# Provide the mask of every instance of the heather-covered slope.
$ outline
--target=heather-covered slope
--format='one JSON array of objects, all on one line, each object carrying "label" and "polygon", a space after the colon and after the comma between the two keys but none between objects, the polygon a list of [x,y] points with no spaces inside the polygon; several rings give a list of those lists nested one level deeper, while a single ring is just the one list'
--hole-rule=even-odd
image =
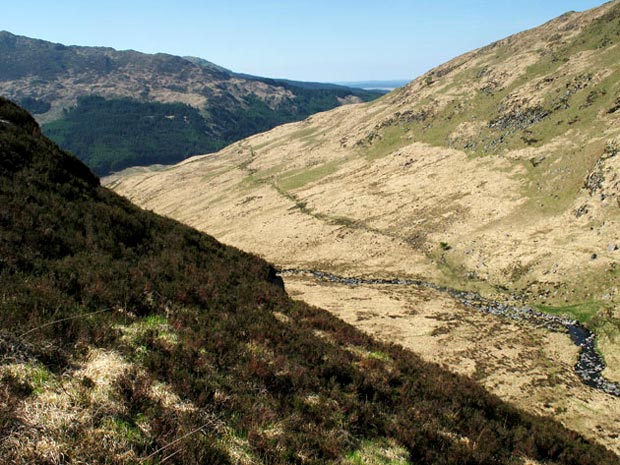
[{"label": "heather-covered slope", "polygon": [[287,299],[268,263],[221,244],[202,233],[137,208],[101,186],[85,166],[42,136],[35,121],[15,105],[0,99],[0,323],[0,454],[7,463],[181,463],[359,463],[366,460],[394,463],[519,463],[523,457],[562,464],[613,464],[619,458],[551,421],[523,414],[489,394],[469,379],[448,373],[396,347],[379,344],[325,312]]},{"label": "heather-covered slope", "polygon": [[198,58],[183,58],[165,54],[150,55],[132,51],[117,51],[111,48],[67,46],[0,32],[0,94],[19,102],[35,114],[49,137],[75,153],[97,173],[106,174],[129,166],[177,162],[192,155],[214,151],[244,137],[270,129],[279,124],[300,120],[315,112],[330,109],[345,103],[371,100],[382,94],[340,86],[270,79],[240,75]]}]

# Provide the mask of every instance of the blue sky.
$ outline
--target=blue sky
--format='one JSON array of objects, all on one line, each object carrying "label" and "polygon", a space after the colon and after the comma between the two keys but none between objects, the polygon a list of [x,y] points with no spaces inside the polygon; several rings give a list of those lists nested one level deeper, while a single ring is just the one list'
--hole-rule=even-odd
[{"label": "blue sky", "polygon": [[265,76],[329,82],[380,79],[411,79],[455,56],[522,30],[537,26],[569,10],[582,11],[602,4],[602,0],[453,0],[251,0],[203,1],[185,0],[169,1],[151,0],[91,2],[68,0],[29,0],[25,3],[3,1],[0,17],[0,30],[70,45],[99,45],[152,53],[159,52],[198,56],[235,71]]}]

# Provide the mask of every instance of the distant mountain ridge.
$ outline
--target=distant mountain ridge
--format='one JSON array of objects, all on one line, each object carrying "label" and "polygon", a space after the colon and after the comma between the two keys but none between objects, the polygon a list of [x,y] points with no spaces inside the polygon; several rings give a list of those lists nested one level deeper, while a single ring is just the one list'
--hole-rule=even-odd
[{"label": "distant mountain ridge", "polygon": [[[180,161],[188,156],[211,152],[243,137],[270,129],[280,124],[301,120],[312,114],[345,104],[372,100],[382,94],[339,86],[263,78],[238,74],[200,58],[190,57],[185,58],[161,53],[152,55],[134,51],[118,51],[111,48],[70,46],[19,36],[3,31],[0,35],[0,94],[17,102],[34,113],[47,135],[75,153],[100,175],[138,164],[171,163]],[[167,148],[151,136],[158,130],[169,143]],[[184,126],[174,123],[174,118],[189,118]],[[91,100],[93,96],[106,100]]]}]

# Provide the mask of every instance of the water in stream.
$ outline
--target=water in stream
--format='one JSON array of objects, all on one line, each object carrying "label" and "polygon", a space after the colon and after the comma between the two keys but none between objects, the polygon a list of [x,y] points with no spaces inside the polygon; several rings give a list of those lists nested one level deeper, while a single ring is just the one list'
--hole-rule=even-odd
[{"label": "water in stream", "polygon": [[301,274],[310,275],[319,280],[344,284],[353,286],[360,285],[390,285],[424,287],[444,292],[465,305],[483,312],[509,318],[514,320],[523,321],[538,327],[543,327],[553,331],[567,332],[575,344],[581,348],[575,368],[576,372],[585,384],[608,394],[620,397],[620,384],[609,381],[602,374],[605,367],[604,361],[595,348],[595,335],[578,321],[537,311],[529,307],[517,307],[483,298],[477,293],[456,290],[420,280],[394,279],[367,279],[351,277],[341,277],[332,274],[314,270],[287,269],[279,271],[281,275],[291,274]]}]

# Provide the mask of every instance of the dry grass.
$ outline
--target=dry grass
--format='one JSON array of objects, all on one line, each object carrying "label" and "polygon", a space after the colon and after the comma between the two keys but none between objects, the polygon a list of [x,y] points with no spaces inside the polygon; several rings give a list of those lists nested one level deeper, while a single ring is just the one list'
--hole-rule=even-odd
[{"label": "dry grass", "polygon": [[356,450],[347,456],[341,465],[409,465],[409,455],[405,449],[399,446],[393,441],[378,440],[376,441],[366,441]]},{"label": "dry grass", "polygon": [[[434,290],[385,286],[349,286],[331,283],[318,283],[312,278],[300,276],[287,276],[285,284],[289,292],[296,298],[330,311],[345,321],[386,342],[398,343],[420,355],[426,360],[437,363],[453,371],[473,376],[492,392],[535,414],[556,416],[567,426],[606,445],[616,453],[620,452],[620,400],[585,386],[573,370],[578,351],[567,335],[554,333],[507,321],[501,318],[477,313],[464,307],[453,299]],[[371,355],[352,348],[354,352],[367,357]]]},{"label": "dry grass", "polygon": [[[21,427],[12,431],[2,444],[3,455],[12,463],[47,463],[58,464],[65,463],[76,443],[87,443],[91,440],[101,441],[101,445],[107,449],[111,456],[118,458],[122,456],[129,460],[137,460],[137,456],[130,454],[131,448],[125,437],[118,431],[105,425],[107,420],[121,416],[126,413],[113,388],[113,382],[130,366],[117,353],[94,349],[75,370],[58,375],[49,375],[45,382],[29,396],[23,399],[16,408],[15,417]],[[37,371],[27,364],[3,367],[3,371],[17,372],[18,377],[31,384],[37,384]]]},{"label": "dry grass", "polygon": [[[0,366],[0,378],[10,376],[12,384],[19,383],[33,386],[32,393],[21,400],[14,411],[15,420],[20,426],[12,430],[0,445],[0,452],[8,463],[22,464],[37,463],[61,464],[66,463],[82,463],[76,453],[95,457],[99,455],[108,457],[104,463],[151,463],[150,457],[167,457],[166,451],[178,450],[175,446],[203,429],[219,427],[215,418],[209,416],[201,428],[180,434],[146,457],[140,457],[139,444],[145,444],[153,440],[151,428],[147,417],[138,417],[135,426],[126,421],[130,413],[125,402],[119,397],[118,384],[120,377],[132,372],[137,377],[146,375],[116,352],[102,349],[93,349],[74,368],[59,375],[53,375],[40,366],[27,363]],[[198,410],[192,403],[181,399],[164,383],[159,382],[151,384],[148,394],[149,401],[160,406],[159,416],[178,418],[181,423],[184,416],[197,414]]]}]

